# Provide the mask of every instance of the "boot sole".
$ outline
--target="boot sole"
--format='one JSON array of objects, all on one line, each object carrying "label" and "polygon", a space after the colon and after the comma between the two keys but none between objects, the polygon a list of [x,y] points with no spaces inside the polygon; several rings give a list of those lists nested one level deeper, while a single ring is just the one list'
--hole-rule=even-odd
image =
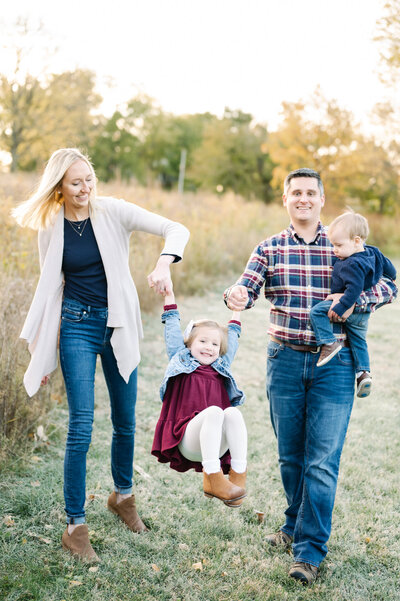
[{"label": "boot sole", "polygon": [[213,495],[210,493],[208,493],[204,492],[204,496],[205,496],[208,498],[216,498],[220,500],[225,504],[229,506],[235,507],[239,507],[240,506],[230,505],[231,502],[240,500],[245,498],[246,496],[246,494],[243,495],[236,498],[232,499],[225,500],[215,495]]},{"label": "boot sole", "polygon": [[370,395],[372,384],[372,379],[369,380],[363,380],[359,385],[357,388],[357,397],[360,398],[364,398]]}]

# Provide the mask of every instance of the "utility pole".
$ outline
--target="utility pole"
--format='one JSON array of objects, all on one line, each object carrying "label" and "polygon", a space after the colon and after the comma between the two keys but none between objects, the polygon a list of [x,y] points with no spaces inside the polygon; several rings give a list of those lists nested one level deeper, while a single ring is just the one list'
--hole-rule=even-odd
[{"label": "utility pole", "polygon": [[181,149],[181,153],[179,171],[178,190],[179,194],[183,194],[184,188],[185,170],[186,164],[187,150],[185,149]]}]

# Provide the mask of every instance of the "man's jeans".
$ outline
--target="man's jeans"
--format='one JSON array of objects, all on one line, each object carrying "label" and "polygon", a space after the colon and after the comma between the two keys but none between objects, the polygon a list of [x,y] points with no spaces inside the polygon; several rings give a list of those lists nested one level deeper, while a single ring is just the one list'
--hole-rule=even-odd
[{"label": "man's jeans", "polygon": [[267,375],[267,395],[270,402],[271,421],[277,438],[281,476],[288,504],[285,514],[287,518],[281,529],[294,537],[293,552],[295,560],[318,566],[327,553],[327,543],[331,530],[331,523],[341,454],[352,409],[354,394],[354,366],[349,348],[344,348],[323,367],[315,367],[320,353],[301,352],[271,341],[268,346]]},{"label": "man's jeans", "polygon": [[90,445],[94,412],[94,386],[97,355],[100,355],[111,403],[111,419],[113,427],[111,454],[111,468],[116,492],[129,493],[132,489],[133,457],[135,425],[135,410],[137,386],[137,371],[133,371],[127,384],[119,373],[110,340],[113,329],[107,327],[107,308],[97,308],[86,306],[75,300],[64,299],[63,303],[60,332],[60,360],[66,387],[69,407],[69,425],[64,465],[64,485],[65,509],[68,522],[78,524],[85,522],[85,512],[86,456]]},{"label": "man's jeans", "polygon": [[[355,368],[356,372],[365,371],[370,371],[370,364],[367,343],[366,339],[370,312],[363,312],[361,313],[353,313],[349,316],[344,324],[355,364]],[[331,344],[337,340],[333,333],[332,326],[327,314],[333,302],[329,300],[327,301],[321,301],[312,308],[310,314],[310,318],[316,339],[318,345],[327,344]]]}]

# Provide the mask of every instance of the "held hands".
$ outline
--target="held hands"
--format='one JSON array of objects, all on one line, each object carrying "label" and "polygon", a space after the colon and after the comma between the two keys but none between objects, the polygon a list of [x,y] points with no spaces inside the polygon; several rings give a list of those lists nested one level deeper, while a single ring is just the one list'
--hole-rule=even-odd
[{"label": "held hands", "polygon": [[[247,304],[248,300],[248,292],[246,287],[241,285],[234,285],[231,289],[226,300],[228,308],[235,312],[239,312],[244,310]],[[235,319],[235,317],[232,318]]]},{"label": "held hands", "polygon": [[161,255],[158,260],[155,268],[147,277],[148,284],[150,288],[154,288],[155,292],[163,296],[165,296],[169,294],[173,294],[172,283],[170,272],[170,265],[173,261],[175,257],[168,255]]}]

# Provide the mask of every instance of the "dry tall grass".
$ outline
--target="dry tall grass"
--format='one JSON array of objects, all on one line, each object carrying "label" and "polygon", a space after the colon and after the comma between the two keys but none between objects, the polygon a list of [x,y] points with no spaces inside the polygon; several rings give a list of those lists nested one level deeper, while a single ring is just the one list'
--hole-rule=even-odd
[{"label": "dry tall grass", "polygon": [[[30,356],[25,346],[18,338],[39,274],[37,250],[36,233],[29,230],[22,230],[14,224],[10,216],[11,207],[28,197],[35,185],[35,177],[27,174],[0,174],[0,276],[1,280],[0,307],[3,317],[0,335],[1,362],[0,367],[0,431],[2,438],[0,461],[4,464],[10,451],[12,453],[18,444],[22,446],[34,429],[35,424],[51,405],[50,391],[46,388],[32,399],[28,399],[22,385],[22,377]],[[192,236],[183,262],[173,267],[173,277],[178,295],[195,295],[202,294],[224,275],[240,270],[254,244],[265,235],[281,228],[286,220],[282,210],[257,203],[246,203],[238,198],[228,197],[221,199],[210,196],[187,195],[183,197],[158,191],[124,186],[116,184],[100,185],[99,194],[123,198],[169,218],[184,223],[191,230]],[[131,268],[138,289],[142,310],[147,312],[160,305],[160,301],[148,287],[146,277],[153,269],[163,242],[157,237],[138,233],[133,235],[131,250]],[[59,386],[59,375],[52,379],[52,391]]]},{"label": "dry tall grass", "polygon": [[[253,247],[265,237],[282,229],[287,223],[287,213],[281,206],[245,201],[232,195],[217,197],[212,195],[167,193],[156,189],[150,190],[115,182],[98,185],[99,195],[119,197],[186,225],[192,233],[183,262],[173,266],[173,279],[177,296],[201,295],[217,286],[221,290],[240,274]],[[23,343],[16,343],[38,276],[36,232],[18,229],[10,217],[11,208],[28,197],[36,185],[37,176],[30,174],[0,174],[0,264],[1,292],[0,305],[2,310],[0,387],[3,392],[0,398],[0,432],[14,441],[22,441],[34,422],[48,407],[48,400],[28,400],[21,386],[22,373],[28,361],[28,353]],[[148,312],[160,306],[160,300],[148,289],[146,277],[153,269],[163,242],[157,237],[138,233],[133,235],[131,249],[131,268],[138,289],[142,310]],[[398,256],[400,252],[400,234],[393,218],[370,216],[371,243],[376,243],[385,251]],[[326,222],[330,222],[342,209],[327,205]]]}]

